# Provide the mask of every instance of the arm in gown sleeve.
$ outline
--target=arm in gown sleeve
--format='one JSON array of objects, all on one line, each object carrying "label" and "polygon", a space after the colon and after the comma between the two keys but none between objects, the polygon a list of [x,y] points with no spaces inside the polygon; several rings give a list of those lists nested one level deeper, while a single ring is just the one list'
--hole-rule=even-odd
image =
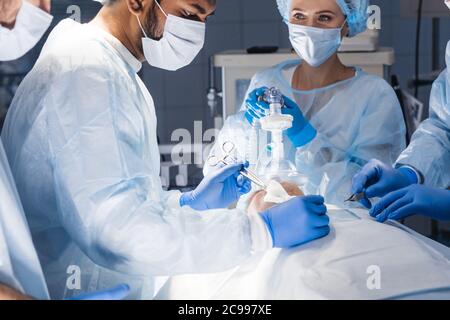
[{"label": "arm in gown sleeve", "polygon": [[179,207],[179,193],[162,191],[159,176],[159,163],[154,163],[145,157],[146,135],[143,119],[130,98],[130,93],[113,85],[121,81],[110,81],[111,75],[106,71],[86,68],[65,73],[56,80],[46,98],[46,106],[49,111],[48,125],[51,155],[50,159],[53,169],[60,222],[80,248],[96,263],[108,268],[132,274],[172,275],[181,273],[221,271],[234,266],[248,257],[252,248],[250,221],[244,212],[239,210],[218,210],[199,213],[187,207]]},{"label": "arm in gown sleeve", "polygon": [[443,188],[448,188],[450,184],[450,86],[448,85],[449,77],[448,70],[445,70],[433,85],[430,101],[430,117],[421,124],[417,131],[413,135],[411,143],[406,150],[402,153],[397,161],[397,166],[408,165],[419,171],[423,175],[425,184],[432,187]]}]

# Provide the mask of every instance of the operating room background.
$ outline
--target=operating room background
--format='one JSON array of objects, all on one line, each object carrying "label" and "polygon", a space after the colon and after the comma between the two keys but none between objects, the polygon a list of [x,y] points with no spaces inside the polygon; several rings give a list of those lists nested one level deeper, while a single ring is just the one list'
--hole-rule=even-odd
[{"label": "operating room background", "polygon": [[[208,62],[211,55],[225,50],[236,49],[246,49],[253,46],[269,45],[284,48],[290,48],[287,30],[277,10],[275,0],[217,0],[218,5],[216,15],[210,18],[208,22],[205,47],[192,65],[176,72],[169,72],[156,69],[145,64],[141,74],[155,101],[158,119],[158,135],[161,143],[170,143],[172,133],[175,129],[184,128],[194,134],[194,121],[202,121],[203,130],[213,127],[214,123],[207,105],[206,95],[208,87]],[[408,81],[414,78],[416,28],[417,22],[415,16],[405,16],[401,9],[401,0],[371,0],[371,4],[380,5],[382,17],[380,35],[380,46],[394,47],[396,60],[391,72],[399,77],[403,89],[414,93],[413,89],[408,87]],[[8,106],[8,98],[13,92],[23,74],[32,67],[46,38],[44,38],[37,47],[20,60],[12,63],[0,63],[0,108]],[[52,13],[54,17],[53,26],[63,19],[75,13],[69,9],[71,5],[77,5],[81,10],[81,22],[88,22],[98,11],[101,5],[91,0],[53,0]],[[420,51],[419,59],[420,73],[432,72],[432,19],[425,16],[422,20]],[[445,46],[450,37],[450,12],[447,18],[440,19],[439,66],[445,68]],[[430,234],[430,222],[421,218],[415,218],[409,223],[418,231],[425,234]],[[431,85],[419,89],[418,97],[427,107]],[[220,87],[220,75],[215,86]],[[408,0],[412,7],[417,1]],[[6,78],[4,74],[15,74]],[[444,3],[441,8],[445,11]]]}]

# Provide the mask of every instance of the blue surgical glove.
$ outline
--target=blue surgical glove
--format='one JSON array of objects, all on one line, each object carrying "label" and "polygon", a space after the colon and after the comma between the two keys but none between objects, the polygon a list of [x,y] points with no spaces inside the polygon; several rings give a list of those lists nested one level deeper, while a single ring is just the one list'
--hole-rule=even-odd
[{"label": "blue surgical glove", "polygon": [[328,210],[324,204],[324,198],[320,196],[307,196],[303,197],[296,197],[286,202],[271,208],[261,214],[272,237],[274,247],[279,248],[289,248],[300,245],[325,236],[329,233],[329,218],[326,214]]},{"label": "blue surgical glove", "polygon": [[[301,110],[297,104],[286,96],[283,96],[285,104],[285,108],[282,108],[282,113],[291,115],[293,118],[293,126],[285,132],[295,147],[300,147],[305,145],[312,141],[316,136],[317,132],[305,118],[303,115]],[[255,120],[258,120],[268,114],[270,107],[268,103],[264,101],[259,101],[259,97],[262,97],[267,89],[265,86],[254,90],[250,93],[248,98],[246,101],[246,109],[245,117],[250,124],[253,124]]]},{"label": "blue surgical glove", "polygon": [[212,209],[225,208],[238,200],[243,195],[247,193],[251,190],[251,181],[239,174],[242,167],[248,167],[248,163],[237,163],[217,168],[219,169],[213,172],[202,180],[198,187],[194,190],[183,194],[180,199],[180,205],[183,206],[187,205],[196,210],[208,210]]},{"label": "blue surgical glove", "polygon": [[129,294],[130,293],[130,289],[128,285],[126,284],[120,284],[120,285],[104,291],[95,292],[91,293],[86,293],[70,298],[66,299],[69,300],[122,300],[126,298]]},{"label": "blue surgical glove", "polygon": [[366,197],[359,202],[369,209],[371,208],[371,204],[368,199],[376,197],[381,197],[390,192],[403,188],[412,184],[418,183],[416,173],[408,168],[404,167],[399,169],[395,169],[391,166],[387,165],[380,161],[375,159],[372,159],[366,164],[360,172],[353,177],[352,189],[352,193],[356,194],[364,192]]},{"label": "blue surgical glove", "polygon": [[450,191],[446,190],[437,189],[415,184],[388,194],[377,203],[370,212],[370,215],[375,218],[380,222],[384,222],[389,219],[396,220],[402,219],[412,215],[418,214],[425,215],[433,219],[449,221],[450,219]]}]

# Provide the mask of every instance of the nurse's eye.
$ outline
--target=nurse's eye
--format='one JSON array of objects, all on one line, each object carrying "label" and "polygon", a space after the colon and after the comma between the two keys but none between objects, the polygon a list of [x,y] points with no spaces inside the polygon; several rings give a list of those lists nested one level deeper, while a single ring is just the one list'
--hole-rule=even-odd
[{"label": "nurse's eye", "polygon": [[332,21],[333,18],[331,16],[327,15],[321,15],[318,17],[318,21],[323,23],[327,23]]},{"label": "nurse's eye", "polygon": [[293,17],[294,21],[301,21],[305,19],[306,18],[305,15],[304,15],[301,13],[294,13],[292,17]]}]

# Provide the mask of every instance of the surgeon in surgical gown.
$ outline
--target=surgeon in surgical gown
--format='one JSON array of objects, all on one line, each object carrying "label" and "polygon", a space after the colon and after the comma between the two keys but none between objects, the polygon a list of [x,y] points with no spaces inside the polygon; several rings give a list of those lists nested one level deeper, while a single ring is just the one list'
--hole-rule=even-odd
[{"label": "surgeon in surgical gown", "polygon": [[[276,87],[300,109],[294,116],[304,117],[309,123],[307,127],[312,127],[318,132],[310,143],[296,145],[286,136],[286,156],[296,163],[297,170],[307,177],[307,182],[301,187],[306,194],[322,194],[328,203],[340,205],[349,197],[351,190],[351,182],[353,175],[373,157],[377,157],[388,163],[393,163],[405,146],[405,128],[401,108],[394,92],[387,82],[376,76],[368,74],[358,67],[341,66],[335,51],[329,59],[323,62],[327,52],[320,51],[318,46],[309,48],[314,54],[306,60],[287,61],[258,73],[252,79],[247,95],[249,99],[241,108],[241,112],[228,118],[217,140],[218,142],[212,150],[212,154],[221,154],[221,145],[226,141],[234,141],[238,150],[247,150],[251,129],[248,119],[248,102],[260,87]],[[367,13],[367,0],[357,0],[315,1],[311,0],[278,0],[278,6],[285,22],[289,23],[291,41],[299,53],[304,53],[302,43],[318,41],[317,39],[300,39],[297,44],[294,40],[296,28],[305,24],[319,28],[334,28],[343,26],[341,30],[347,31],[347,36],[354,36],[366,29]],[[296,78],[309,72],[311,77],[316,73],[327,68],[331,70],[328,75],[334,77],[344,67],[350,75],[323,86],[317,84],[307,89],[299,89],[295,84]],[[301,135],[306,139],[314,135],[305,130]],[[334,15],[315,14],[326,11],[335,11]],[[265,154],[265,144],[260,144],[260,154]],[[292,11],[292,7],[302,8],[306,12]],[[249,103],[256,106],[259,102],[254,100]],[[302,64],[310,64],[303,71]],[[311,16],[318,20],[307,20]],[[210,169],[206,166],[205,173]]]},{"label": "surgeon in surgical gown", "polygon": [[[6,300],[49,299],[49,294],[42,269],[32,239],[21,203],[2,143],[0,141],[0,300]],[[19,58],[32,49],[47,29],[52,19],[50,13],[50,0],[33,1],[34,5],[20,0],[10,0],[0,3],[0,49],[0,61]],[[90,300],[121,299],[127,296],[129,288],[123,284],[107,291],[81,295],[75,298],[79,300]]]},{"label": "surgeon in surgical gown", "polygon": [[[81,292],[107,288],[116,283],[127,282],[133,290],[133,297],[152,298],[155,284],[153,275],[166,275],[181,271],[208,270],[230,266],[247,256],[250,251],[250,243],[245,232],[248,222],[245,216],[237,212],[211,213],[201,217],[187,208],[180,209],[178,192],[163,192],[159,177],[159,153],[156,134],[156,117],[152,98],[137,74],[142,64],[117,39],[96,26],[80,24],[70,19],[62,21],[51,33],[34,68],[23,81],[10,108],[2,134],[2,139],[23,204],[52,298],[68,297]],[[225,237],[230,245],[219,250],[215,245],[223,243]],[[77,286],[76,276],[82,280]],[[118,139],[112,144],[110,137]],[[125,278],[121,272],[131,274]],[[99,266],[110,266],[111,270]]]},{"label": "surgeon in surgical gown", "polygon": [[[52,298],[72,296],[80,291],[102,290],[118,283],[126,283],[133,289],[130,298],[152,298],[158,286],[154,277],[193,272],[214,272],[232,267],[250,256],[252,252],[272,248],[272,238],[261,217],[250,217],[242,210],[225,210],[225,203],[213,204],[205,200],[203,208],[218,210],[193,211],[195,201],[212,188],[205,188],[203,182],[212,180],[209,175],[193,192],[181,194],[176,191],[166,192],[162,190],[159,174],[160,160],[156,134],[157,124],[153,99],[138,75],[143,60],[167,70],[175,70],[190,63],[198,52],[192,49],[192,45],[203,44],[202,23],[215,8],[215,0],[180,1],[130,0],[109,0],[91,23],[81,24],[69,19],[61,21],[51,33],[35,66],[21,84],[8,113],[2,135],[2,139],[31,230]],[[277,216],[292,215],[280,232],[293,230],[293,245],[299,244],[296,215],[310,215],[297,210],[303,199],[294,199],[290,208],[279,210]],[[231,165],[233,176],[210,184],[230,191],[225,196],[237,200],[241,191],[236,190],[241,164]],[[308,235],[308,240],[328,234],[329,227],[320,225],[320,230],[312,230],[315,236]],[[326,221],[326,211],[322,198],[320,205],[315,221]],[[158,32],[164,36],[158,41],[148,37],[157,38]],[[212,199],[223,194],[218,194],[208,194]],[[200,41],[191,43],[189,36]],[[186,19],[187,12],[194,13]],[[276,233],[278,226],[270,229]]]},{"label": "surgeon in surgical gown", "polygon": [[[48,299],[49,295],[42,270],[32,240],[26,219],[8,162],[2,143],[0,141],[0,285],[4,285],[21,293],[39,299]],[[37,43],[49,26],[52,19],[51,15],[27,2],[15,1],[7,1],[0,4],[0,61],[14,60],[24,55]]]},{"label": "surgeon in surgical gown", "polygon": [[[373,159],[359,172],[355,175],[353,183],[353,192],[365,192],[366,199],[362,199],[361,203],[371,209],[370,214],[380,222],[384,222],[390,219],[397,220],[406,218],[413,215],[420,214],[437,220],[450,221],[450,70],[450,42],[447,42],[445,58],[447,67],[439,76],[433,85],[430,96],[430,117],[422,123],[412,137],[410,145],[401,154],[393,167],[390,163],[384,163],[378,159]],[[383,197],[373,208],[366,198]],[[450,8],[450,2],[445,1],[446,5]]]}]

